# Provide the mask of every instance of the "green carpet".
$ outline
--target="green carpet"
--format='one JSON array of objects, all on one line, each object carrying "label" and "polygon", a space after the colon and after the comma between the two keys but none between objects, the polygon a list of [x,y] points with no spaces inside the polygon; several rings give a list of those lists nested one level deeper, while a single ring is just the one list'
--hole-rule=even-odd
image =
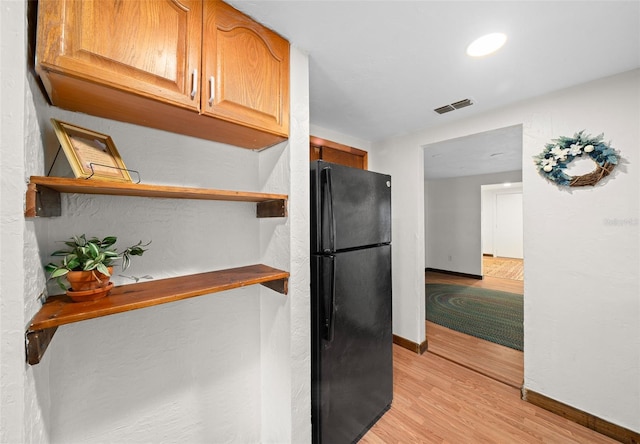
[{"label": "green carpet", "polygon": [[523,350],[523,296],[518,294],[450,284],[426,284],[426,316],[427,320],[451,329],[521,351]]}]

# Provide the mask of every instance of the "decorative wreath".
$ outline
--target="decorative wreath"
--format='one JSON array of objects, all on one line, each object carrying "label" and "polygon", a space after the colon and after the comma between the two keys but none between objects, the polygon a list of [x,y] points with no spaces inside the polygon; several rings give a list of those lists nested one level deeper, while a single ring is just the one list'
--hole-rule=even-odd
[{"label": "decorative wreath", "polygon": [[[539,172],[542,176],[558,185],[574,187],[585,186],[592,186],[611,173],[619,160],[617,152],[609,144],[603,141],[603,134],[593,137],[584,134],[584,129],[571,138],[562,136],[545,145],[545,148],[541,154],[533,157]],[[570,176],[564,171],[569,163],[577,158],[587,155],[596,163],[596,169],[588,174],[577,176]]]}]

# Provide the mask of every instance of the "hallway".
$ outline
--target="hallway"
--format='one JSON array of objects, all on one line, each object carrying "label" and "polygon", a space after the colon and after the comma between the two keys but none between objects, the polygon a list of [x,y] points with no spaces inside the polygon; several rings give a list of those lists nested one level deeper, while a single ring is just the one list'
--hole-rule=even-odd
[{"label": "hallway", "polygon": [[[429,353],[430,352],[518,389],[522,386],[524,375],[524,353],[519,351],[446,328],[425,320]],[[518,280],[487,277],[481,280],[456,276],[437,272],[425,272],[425,283],[438,283],[462,285],[523,294],[524,281]]]},{"label": "hallway", "polygon": [[391,408],[361,440],[361,444],[466,443],[544,443],[581,444],[612,443],[616,441],[538,407],[521,400],[519,390],[429,352],[419,355],[394,344],[394,400]]},{"label": "hallway", "polygon": [[[428,351],[421,356],[394,344],[394,400],[391,408],[359,442],[366,444],[417,443],[474,443],[478,442],[497,443],[612,443],[616,441],[520,399],[520,388],[523,382],[523,353],[518,351],[467,335],[427,322]],[[430,283],[445,283],[471,286],[523,294],[523,281],[488,277],[481,280],[428,271],[424,279]]]}]

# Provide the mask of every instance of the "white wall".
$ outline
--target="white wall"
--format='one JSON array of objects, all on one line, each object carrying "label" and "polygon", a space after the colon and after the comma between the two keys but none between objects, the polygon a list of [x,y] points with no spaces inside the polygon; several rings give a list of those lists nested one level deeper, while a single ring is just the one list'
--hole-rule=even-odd
[{"label": "white wall", "polygon": [[24,174],[24,140],[28,132],[25,127],[25,110],[26,22],[26,2],[5,2],[0,9],[0,206],[0,443],[24,442],[28,439],[32,442],[40,442],[46,432],[38,421],[40,409],[25,376],[24,351],[24,327],[28,318],[25,312],[25,299],[23,293],[25,272],[23,265],[24,219],[21,215],[23,210]]},{"label": "white wall", "polygon": [[[174,440],[205,442],[211,439],[258,442],[261,434],[260,325],[260,288],[253,286],[60,327],[44,357],[50,370],[46,376],[51,406],[49,427],[52,442],[132,442]],[[27,220],[27,231],[34,230],[38,240],[39,262],[46,263],[49,253],[58,247],[56,242],[77,234],[102,236],[116,234],[124,246],[140,240],[153,242],[143,257],[136,260],[126,274],[137,276],[150,275],[157,279],[261,262],[259,221],[255,216],[255,204],[245,203],[80,195],[63,195],[62,217]],[[244,190],[258,190],[258,153],[210,142],[73,113],[46,106],[39,111],[46,141],[52,129],[47,120],[50,115],[112,136],[127,166],[140,171],[144,183]],[[114,276],[116,284],[131,283],[124,277]]]},{"label": "white wall", "polygon": [[482,234],[481,211],[481,185],[505,182],[519,182],[523,174],[519,171],[510,172],[442,179],[425,181],[425,215],[425,224],[427,228],[425,234],[425,263],[427,268],[470,274],[478,276],[482,275]]},{"label": "white wall", "polygon": [[[425,322],[424,279],[425,261],[424,238],[424,193],[423,184],[424,180],[422,150],[408,148],[401,143],[396,145],[394,140],[387,143],[374,143],[369,158],[369,170],[392,175],[392,300],[393,334],[420,344],[425,341]],[[416,278],[422,276],[421,280]]]},{"label": "white wall", "polygon": [[[372,149],[376,163],[383,164],[394,178],[394,332],[416,342],[424,339],[424,259],[422,145],[512,125],[523,124],[523,178],[525,270],[525,387],[634,431],[640,431],[640,302],[639,261],[640,144],[640,69],[564,90],[447,125],[375,144]],[[626,161],[613,176],[590,189],[559,189],[539,176],[533,165],[532,156],[537,155],[552,138],[571,135],[583,129],[595,135],[603,132]]]},{"label": "white wall", "polygon": [[[0,161],[2,172],[0,286],[1,294],[0,357],[0,442],[277,442],[305,442],[310,436],[308,362],[308,262],[305,192],[308,183],[300,165],[308,160],[308,60],[298,52],[292,51],[292,140],[260,153],[207,141],[65,111],[48,106],[35,83],[27,84],[25,2],[7,2],[1,9],[1,40],[0,91],[3,104]],[[42,264],[59,241],[80,233],[118,236],[123,245],[151,238],[150,250],[134,262],[126,275],[151,275],[154,279],[262,262],[288,270],[295,264],[289,297],[257,285],[60,327],[40,364],[31,367],[24,363],[24,329],[39,306],[38,296],[46,288]],[[44,174],[57,146],[49,121],[51,116],[111,135],[127,166],[140,171],[144,183],[291,193],[290,218],[256,219],[255,204],[105,196],[63,195],[62,217],[24,220],[23,210],[27,176]],[[289,418],[272,426],[266,412],[277,404],[263,396],[273,393],[288,401],[280,411]],[[275,331],[273,338],[262,338],[275,325],[267,307],[280,308],[285,334]],[[277,367],[284,370],[286,388],[281,383],[272,392],[265,373]],[[126,277],[115,276],[116,285],[131,282]],[[278,352],[269,356],[267,344]]]},{"label": "white wall", "polygon": [[262,189],[266,191],[289,194],[288,216],[285,225],[275,219],[262,219],[261,224],[261,248],[264,262],[291,271],[288,296],[275,294],[266,288],[262,290],[260,312],[262,369],[261,376],[262,400],[262,443],[302,443],[311,441],[310,399],[310,327],[309,198],[309,149],[308,57],[295,48],[291,50],[291,78],[290,89],[292,97],[290,135],[287,150],[272,148],[260,152],[260,172]]},{"label": "white wall", "polygon": [[310,190],[309,167],[309,57],[296,50],[292,52],[291,62],[292,72],[291,86],[298,98],[291,108],[292,127],[290,135],[292,147],[290,158],[290,198],[289,219],[291,226],[291,234],[288,240],[291,253],[289,268],[291,275],[289,283],[290,292],[291,320],[288,338],[290,342],[291,404],[290,410],[284,413],[291,417],[291,434],[288,440],[273,440],[272,442],[306,443],[311,441],[311,359],[310,346],[311,342],[310,319],[310,215],[309,194]]},{"label": "white wall", "polygon": [[351,136],[328,129],[315,125],[310,125],[310,135],[318,137],[338,143],[349,146],[366,151],[369,151],[371,146],[371,142]]},{"label": "white wall", "polygon": [[509,225],[513,224],[514,232],[518,233],[517,238],[508,239],[510,250],[518,251],[518,255],[508,256],[523,259],[522,214],[522,183],[509,183],[509,187],[506,187],[502,184],[481,186],[481,207],[482,243],[482,253],[496,256],[495,242],[502,241],[506,241],[496,231],[497,202],[500,196],[515,194],[519,196],[520,205],[515,208],[501,208],[507,212],[503,214],[505,222]]}]

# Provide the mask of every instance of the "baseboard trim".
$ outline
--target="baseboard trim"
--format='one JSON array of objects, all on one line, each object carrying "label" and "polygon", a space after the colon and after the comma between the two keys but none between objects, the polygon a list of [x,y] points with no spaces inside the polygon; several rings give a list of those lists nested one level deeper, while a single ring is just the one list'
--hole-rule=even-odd
[{"label": "baseboard trim", "polygon": [[521,390],[523,400],[537,406],[570,420],[599,433],[626,444],[640,444],[640,433],[635,432],[604,420],[593,415],[567,405],[541,394],[527,389],[523,387]]},{"label": "baseboard trim", "polygon": [[436,269],[427,267],[426,269],[425,267],[425,272],[434,272],[452,275],[480,280],[482,280],[483,276],[452,271],[446,270]]},{"label": "baseboard trim", "polygon": [[427,350],[428,346],[427,340],[419,344],[394,334],[393,337],[393,343],[409,350],[420,355],[423,354]]}]

